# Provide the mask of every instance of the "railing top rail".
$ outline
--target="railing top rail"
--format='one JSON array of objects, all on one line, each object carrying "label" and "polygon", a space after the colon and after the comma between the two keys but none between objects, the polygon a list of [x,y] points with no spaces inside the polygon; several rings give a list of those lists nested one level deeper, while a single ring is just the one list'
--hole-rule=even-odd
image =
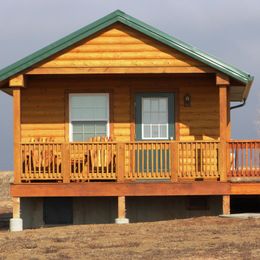
[{"label": "railing top rail", "polygon": [[241,139],[242,140],[238,139],[234,139],[236,140],[229,140],[226,142],[231,143],[260,143],[260,139],[245,140]]},{"label": "railing top rail", "polygon": [[[86,144],[130,144],[154,144],[163,143],[167,144],[172,143],[218,143],[221,141],[217,140],[199,140],[189,141],[169,140],[160,140],[156,141],[152,140],[148,140],[146,141],[130,141],[126,142],[116,141],[100,141],[88,142],[90,141],[82,142],[39,142],[22,142],[19,144],[24,145],[31,145],[36,144],[41,145],[45,145],[60,144],[58,145],[67,144],[75,145]],[[228,141],[231,142],[236,142],[234,141]],[[256,141],[251,141],[254,142]]]},{"label": "railing top rail", "polygon": [[[163,143],[211,143],[218,143],[221,141],[217,140],[196,140],[190,141],[170,140],[155,140],[157,141],[151,140],[145,140],[147,141],[141,140],[143,141],[129,141],[125,142],[117,141],[102,141],[88,142],[90,141],[82,142],[58,142],[54,141],[48,142],[42,142],[38,141],[30,142],[29,141],[25,142],[20,142],[21,145],[31,145],[35,144],[46,145],[59,144],[57,145],[68,144],[108,144],[106,143],[113,144],[123,143],[128,144],[137,144],[135,143],[141,144],[145,144],[150,143],[148,144],[156,143],[154,144]],[[241,139],[236,139],[232,140],[228,140],[225,142],[230,143],[260,143],[260,139],[245,140]]]},{"label": "railing top rail", "polygon": [[180,143],[220,143],[220,141],[218,140],[196,140],[192,141],[177,141]]},{"label": "railing top rail", "polygon": [[36,144],[45,145],[43,144],[47,145],[51,144],[60,145],[64,144],[64,142],[20,142],[21,145],[31,145]]}]

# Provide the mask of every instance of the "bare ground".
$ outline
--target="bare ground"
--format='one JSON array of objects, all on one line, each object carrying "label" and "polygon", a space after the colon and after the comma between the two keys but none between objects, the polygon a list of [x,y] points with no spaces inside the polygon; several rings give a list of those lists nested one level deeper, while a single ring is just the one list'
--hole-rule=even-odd
[{"label": "bare ground", "polygon": [[37,229],[14,233],[7,232],[7,227],[11,211],[11,202],[9,194],[9,184],[12,180],[12,173],[6,173],[4,174],[0,172],[0,259],[106,259],[194,259],[260,259],[260,219],[250,219],[246,220],[236,219],[227,219],[216,217],[206,217],[148,223],[143,223],[124,225],[88,225],[68,226]]},{"label": "bare ground", "polygon": [[260,219],[250,219],[246,220],[236,219],[228,219],[216,217],[201,217],[191,219],[121,225],[110,224],[108,225],[85,225],[47,228],[31,230],[27,230],[22,232],[12,233],[5,231],[0,232],[0,259],[125,259],[123,260],[132,259],[260,259]]}]

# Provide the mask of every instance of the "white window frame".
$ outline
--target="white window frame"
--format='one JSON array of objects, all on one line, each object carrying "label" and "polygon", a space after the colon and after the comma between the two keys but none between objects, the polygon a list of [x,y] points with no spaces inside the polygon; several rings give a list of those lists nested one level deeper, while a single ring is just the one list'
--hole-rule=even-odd
[{"label": "white window frame", "polygon": [[[165,137],[144,137],[144,125],[148,125],[143,123],[143,99],[146,98],[162,98],[159,96],[157,97],[142,97],[141,100],[141,117],[142,123],[141,121],[142,129],[141,127],[142,135],[142,140],[168,140],[169,138],[169,102],[169,98],[165,97],[167,101],[167,112],[168,120],[167,118],[168,123],[166,124],[148,124],[151,125],[155,125],[159,126],[162,125],[166,125],[167,136]],[[159,134],[160,132],[160,126],[159,128]]]},{"label": "white window frame", "polygon": [[[94,120],[94,119],[91,121],[107,121],[106,128],[107,132],[107,136],[109,139],[110,133],[110,123],[109,125],[110,120],[109,115],[110,117],[110,112],[109,107],[110,109],[109,100],[109,93],[70,93],[69,96],[69,141],[72,142],[73,142],[73,131],[71,114],[72,110],[71,105],[72,104],[71,99],[74,96],[106,96],[107,100],[107,119],[101,120]],[[90,121],[88,120],[76,120],[79,121]]]}]

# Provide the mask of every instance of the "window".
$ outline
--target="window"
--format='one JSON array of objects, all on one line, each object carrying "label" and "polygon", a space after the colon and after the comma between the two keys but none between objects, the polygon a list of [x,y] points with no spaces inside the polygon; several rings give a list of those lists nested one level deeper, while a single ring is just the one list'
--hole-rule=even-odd
[{"label": "window", "polygon": [[70,94],[70,141],[87,141],[89,138],[97,136],[109,136],[109,94],[101,94],[97,93],[89,94],[81,93],[83,94]]},{"label": "window", "polygon": [[142,100],[142,139],[168,139],[168,98],[164,97],[143,97]]}]

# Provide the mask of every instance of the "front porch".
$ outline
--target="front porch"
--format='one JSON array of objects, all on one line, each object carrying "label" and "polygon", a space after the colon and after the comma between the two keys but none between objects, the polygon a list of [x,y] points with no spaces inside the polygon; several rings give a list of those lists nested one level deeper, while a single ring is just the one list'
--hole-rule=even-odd
[{"label": "front porch", "polygon": [[154,181],[163,182],[210,181],[255,182],[260,179],[260,141],[249,141],[237,140],[235,141],[222,142],[216,141],[181,141],[117,142],[106,141],[92,142],[76,142],[68,143],[46,142],[29,142],[20,144],[20,155],[19,172],[15,172],[15,184],[24,183],[60,183],[83,182],[149,182]]}]

